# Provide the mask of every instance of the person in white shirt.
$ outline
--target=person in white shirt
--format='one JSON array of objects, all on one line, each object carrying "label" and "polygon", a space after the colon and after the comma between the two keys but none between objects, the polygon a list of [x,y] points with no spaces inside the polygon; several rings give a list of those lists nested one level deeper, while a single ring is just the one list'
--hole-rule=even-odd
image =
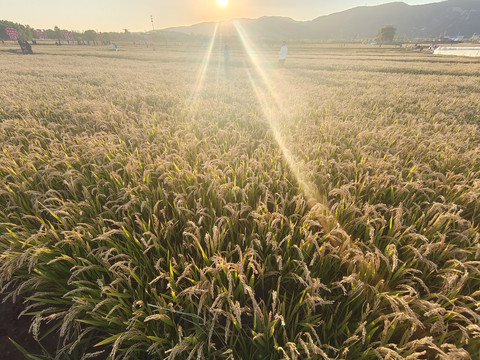
[{"label": "person in white shirt", "polygon": [[288,49],[286,45],[285,41],[284,41],[280,50],[278,54],[279,56],[279,64],[282,68],[284,65],[285,61],[287,57],[288,51]]}]

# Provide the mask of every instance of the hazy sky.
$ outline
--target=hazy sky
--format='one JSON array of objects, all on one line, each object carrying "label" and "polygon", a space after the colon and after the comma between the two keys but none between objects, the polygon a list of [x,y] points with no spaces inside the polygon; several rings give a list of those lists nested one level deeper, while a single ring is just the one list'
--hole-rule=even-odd
[{"label": "hazy sky", "polygon": [[[56,25],[63,29],[82,31],[90,29],[98,31],[121,31],[126,28],[132,31],[147,31],[152,29],[151,16],[153,16],[155,29],[159,29],[173,26],[190,25],[198,22],[223,20],[240,17],[256,18],[267,15],[287,16],[297,20],[311,20],[318,16],[325,15],[359,6],[369,6],[394,1],[384,0],[229,0],[229,4],[224,8],[220,8],[217,4],[217,0],[0,0],[0,20],[7,20],[43,29],[52,28]],[[439,2],[442,0],[405,0],[404,2],[411,5]]]}]

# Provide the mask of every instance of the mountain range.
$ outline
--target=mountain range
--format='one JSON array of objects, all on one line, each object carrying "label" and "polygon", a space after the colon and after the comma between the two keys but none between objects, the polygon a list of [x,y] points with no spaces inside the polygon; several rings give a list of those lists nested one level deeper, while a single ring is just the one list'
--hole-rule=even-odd
[{"label": "mountain range", "polygon": [[[364,39],[369,38],[375,38],[379,29],[386,25],[392,25],[397,29],[396,36],[411,38],[436,38],[442,36],[463,36],[468,38],[476,34],[480,34],[480,0],[449,0],[440,2],[422,5],[409,5],[402,2],[395,2],[374,6],[361,6],[344,11],[316,18],[310,21],[296,21],[290,18],[272,16],[255,19],[236,19],[219,23],[219,29],[223,36],[234,36],[236,32],[234,22],[241,25],[251,38],[275,40],[287,39],[292,40]],[[169,28],[161,31],[211,36],[216,25],[215,21],[188,26]]]}]

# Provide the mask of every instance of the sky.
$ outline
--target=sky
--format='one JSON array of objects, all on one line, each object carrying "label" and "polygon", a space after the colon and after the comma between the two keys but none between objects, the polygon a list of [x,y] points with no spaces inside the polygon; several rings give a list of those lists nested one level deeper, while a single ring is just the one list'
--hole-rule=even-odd
[{"label": "sky", "polygon": [[[0,20],[7,20],[41,29],[53,28],[58,25],[61,29],[80,31],[92,29],[98,32],[122,32],[125,28],[132,32],[160,29],[176,26],[190,25],[201,22],[226,20],[234,18],[257,18],[263,16],[287,16],[299,21],[306,20],[311,20],[319,16],[326,15],[359,6],[371,6],[399,0],[229,0],[228,5],[221,9],[217,4],[217,0],[60,0],[0,0]],[[403,0],[410,5],[416,5],[437,2],[442,0]]]}]

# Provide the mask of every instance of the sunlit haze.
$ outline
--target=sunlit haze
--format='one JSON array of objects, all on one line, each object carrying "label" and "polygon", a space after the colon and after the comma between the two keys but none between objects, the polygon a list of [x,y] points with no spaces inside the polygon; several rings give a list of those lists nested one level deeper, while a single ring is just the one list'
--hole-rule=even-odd
[{"label": "sunlit haze", "polygon": [[[339,0],[334,2],[313,0],[167,0],[101,0],[66,1],[56,0],[2,0],[0,20],[7,20],[31,26],[35,28],[52,28],[56,26],[65,29],[80,31],[91,29],[98,31],[121,31],[125,29],[132,31],[147,31],[152,30],[152,24],[155,29],[159,29],[176,26],[189,25],[200,22],[225,20],[235,18],[257,18],[263,16],[286,16],[298,20],[311,20],[321,15],[325,15],[359,6],[369,6],[390,2],[383,0]],[[436,2],[425,0],[408,0],[404,2],[413,5]]]}]

